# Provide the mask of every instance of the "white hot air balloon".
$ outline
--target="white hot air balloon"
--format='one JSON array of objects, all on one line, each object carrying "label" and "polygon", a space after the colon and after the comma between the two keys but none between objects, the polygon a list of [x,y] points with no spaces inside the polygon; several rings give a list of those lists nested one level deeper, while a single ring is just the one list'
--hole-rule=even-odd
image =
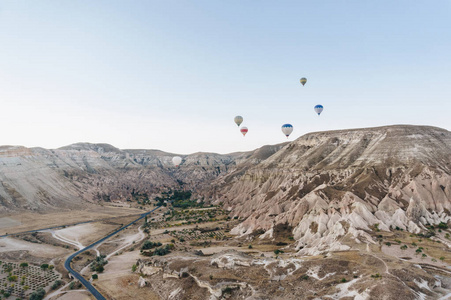
[{"label": "white hot air balloon", "polygon": [[291,134],[293,130],[293,126],[290,124],[283,124],[281,130],[282,128],[282,131],[286,136],[288,138],[290,134]]},{"label": "white hot air balloon", "polygon": [[182,160],[182,158],[178,156],[176,156],[172,158],[172,160],[173,164],[177,167],[181,164]]}]

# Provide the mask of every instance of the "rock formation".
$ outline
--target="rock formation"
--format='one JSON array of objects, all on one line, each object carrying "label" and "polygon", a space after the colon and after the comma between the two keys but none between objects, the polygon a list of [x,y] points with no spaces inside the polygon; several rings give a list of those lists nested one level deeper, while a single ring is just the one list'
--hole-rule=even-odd
[{"label": "rock formation", "polygon": [[233,170],[217,179],[214,185],[215,194],[209,194],[210,198],[222,203],[232,214],[246,220],[231,231],[238,235],[246,235],[258,229],[266,230],[264,237],[271,238],[276,226],[285,224],[292,228],[292,233],[298,242],[297,246],[301,253],[316,254],[324,250],[344,250],[350,248],[339,241],[345,236],[350,236],[358,242],[372,243],[371,237],[364,232],[376,227],[381,230],[400,229],[418,233],[428,224],[448,223],[451,219],[451,133],[442,129],[424,126],[407,126],[402,125],[375,128],[321,132],[304,135],[265,160],[255,165],[240,164]]}]

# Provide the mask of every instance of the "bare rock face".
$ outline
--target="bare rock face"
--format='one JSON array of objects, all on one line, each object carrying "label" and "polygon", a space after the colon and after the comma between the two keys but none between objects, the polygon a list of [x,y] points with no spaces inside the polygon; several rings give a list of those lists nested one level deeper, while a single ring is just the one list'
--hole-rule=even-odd
[{"label": "bare rock face", "polygon": [[312,133],[301,137],[260,163],[250,166],[243,163],[227,174],[218,178],[213,186],[216,194],[209,194],[210,198],[223,203],[233,216],[238,216],[246,220],[231,231],[238,235],[245,235],[262,228],[267,231],[263,237],[272,238],[274,226],[278,224],[287,224],[293,228],[293,234],[301,253],[316,254],[324,250],[344,250],[349,247],[338,241],[347,235],[359,242],[372,243],[371,237],[364,232],[376,227],[381,230],[400,229],[418,233],[427,224],[448,223],[451,219],[451,132],[434,127],[401,125],[375,128]]},{"label": "bare rock face", "polygon": [[4,212],[21,209],[41,211],[52,209],[68,209],[78,207],[87,201],[93,203],[116,201],[126,201],[131,198],[132,193],[146,193],[151,197],[165,189],[182,187],[196,191],[207,185],[220,175],[226,173],[238,163],[243,161],[254,164],[258,163],[268,155],[274,153],[284,145],[266,146],[255,151],[222,155],[213,153],[197,153],[189,155],[178,155],[183,157],[182,165],[176,169],[172,163],[172,158],[176,155],[157,150],[121,150],[107,144],[99,144],[79,143],[53,150],[38,148],[28,148],[17,146],[0,146],[0,211]]}]

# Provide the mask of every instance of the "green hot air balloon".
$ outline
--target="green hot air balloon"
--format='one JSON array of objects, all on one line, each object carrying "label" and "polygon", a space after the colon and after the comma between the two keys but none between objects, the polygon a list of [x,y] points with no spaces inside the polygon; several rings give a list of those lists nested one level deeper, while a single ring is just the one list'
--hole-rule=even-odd
[{"label": "green hot air balloon", "polygon": [[304,77],[300,79],[300,83],[304,86],[306,84],[307,80],[308,79]]},{"label": "green hot air balloon", "polygon": [[240,125],[243,121],[243,117],[241,116],[236,116],[234,119],[234,121],[239,127]]}]

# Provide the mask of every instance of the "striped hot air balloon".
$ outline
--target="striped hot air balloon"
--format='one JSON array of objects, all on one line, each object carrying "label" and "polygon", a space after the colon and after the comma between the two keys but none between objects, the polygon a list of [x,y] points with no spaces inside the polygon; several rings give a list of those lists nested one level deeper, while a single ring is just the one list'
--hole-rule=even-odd
[{"label": "striped hot air balloon", "polygon": [[306,84],[307,80],[308,79],[304,77],[300,79],[300,83],[304,86]]},{"label": "striped hot air balloon", "polygon": [[248,128],[246,127],[242,127],[240,130],[240,131],[243,135],[244,136],[247,134],[248,130]]},{"label": "striped hot air balloon", "polygon": [[323,110],[323,106],[319,104],[315,106],[314,109],[317,114],[320,115]]},{"label": "striped hot air balloon", "polygon": [[282,125],[282,131],[287,138],[288,138],[290,134],[291,134],[293,130],[293,126],[290,124],[286,124]]}]

